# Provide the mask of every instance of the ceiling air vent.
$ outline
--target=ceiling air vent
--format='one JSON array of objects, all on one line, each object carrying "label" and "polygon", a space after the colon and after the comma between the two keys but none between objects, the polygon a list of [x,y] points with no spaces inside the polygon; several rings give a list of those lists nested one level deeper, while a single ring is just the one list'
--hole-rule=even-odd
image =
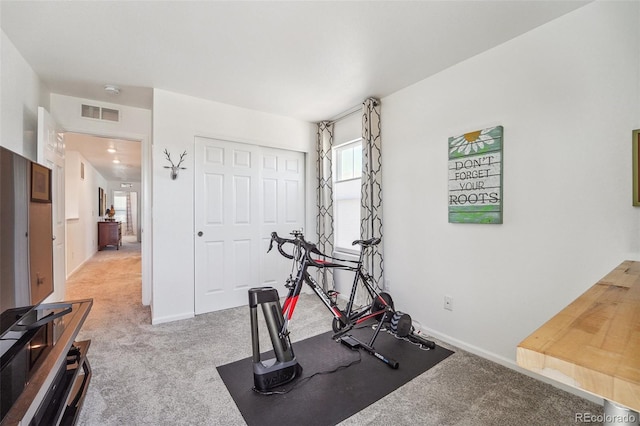
[{"label": "ceiling air vent", "polygon": [[82,104],[81,116],[87,118],[103,120],[115,122],[119,122],[119,110],[114,109]]}]

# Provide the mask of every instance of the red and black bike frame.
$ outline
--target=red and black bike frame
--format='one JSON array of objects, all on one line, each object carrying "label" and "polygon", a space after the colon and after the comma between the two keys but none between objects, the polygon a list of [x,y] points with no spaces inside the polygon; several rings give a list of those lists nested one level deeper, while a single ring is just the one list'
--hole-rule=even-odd
[{"label": "red and black bike frame", "polygon": [[[345,331],[365,321],[383,314],[388,310],[388,304],[375,289],[371,283],[372,278],[363,272],[362,263],[365,247],[361,251],[359,261],[339,259],[324,255],[323,256],[332,260],[339,261],[340,263],[311,258],[311,249],[302,246],[302,252],[299,257],[300,264],[294,283],[290,287],[282,309],[284,320],[282,331],[283,335],[287,333],[288,323],[292,318],[302,288],[305,282],[320,299]],[[351,271],[355,273],[349,299],[344,311],[340,310],[336,304],[329,295],[313,278],[308,271],[308,267],[340,269]],[[361,281],[372,301],[370,305],[354,310],[354,306],[357,287]],[[376,300],[381,309],[372,313],[371,308]]]}]

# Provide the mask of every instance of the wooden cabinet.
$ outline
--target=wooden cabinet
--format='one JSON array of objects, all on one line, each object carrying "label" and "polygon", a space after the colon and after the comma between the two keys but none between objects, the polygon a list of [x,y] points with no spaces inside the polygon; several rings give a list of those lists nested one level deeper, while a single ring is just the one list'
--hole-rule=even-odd
[{"label": "wooden cabinet", "polygon": [[98,250],[101,250],[105,247],[111,245],[115,246],[118,250],[121,245],[121,223],[113,221],[105,221],[103,222],[98,222]]}]

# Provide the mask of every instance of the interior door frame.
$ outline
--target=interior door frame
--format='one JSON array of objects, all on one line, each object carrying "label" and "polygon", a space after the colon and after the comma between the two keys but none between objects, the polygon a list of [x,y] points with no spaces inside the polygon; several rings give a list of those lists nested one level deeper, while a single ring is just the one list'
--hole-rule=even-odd
[{"label": "interior door frame", "polygon": [[153,281],[152,270],[152,259],[153,227],[151,209],[152,188],[151,185],[152,180],[151,153],[151,135],[128,132],[99,132],[89,131],[83,128],[72,127],[62,129],[63,132],[83,134],[105,138],[120,139],[125,139],[140,142],[141,146],[141,189],[138,195],[140,202],[140,220],[139,227],[141,235],[141,243],[142,283],[141,287],[142,297],[141,301],[143,305],[150,305],[152,300]]},{"label": "interior door frame", "polygon": [[36,162],[51,169],[50,195],[54,197],[54,203],[51,207],[52,233],[53,239],[52,243],[53,255],[53,272],[54,292],[45,300],[49,302],[57,302],[64,299],[66,288],[66,221],[65,204],[66,200],[65,187],[65,153],[63,140],[58,140],[61,132],[60,127],[47,108],[39,106],[37,112],[37,121]]}]

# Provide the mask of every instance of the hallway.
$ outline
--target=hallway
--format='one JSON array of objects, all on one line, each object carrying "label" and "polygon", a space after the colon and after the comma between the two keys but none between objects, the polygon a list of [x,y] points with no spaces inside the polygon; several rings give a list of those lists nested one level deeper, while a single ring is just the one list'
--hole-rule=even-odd
[{"label": "hallway", "polygon": [[141,305],[141,244],[137,242],[135,236],[122,236],[122,245],[118,251],[113,247],[108,247],[98,252],[85,263],[67,279],[65,300],[76,300],[92,298],[94,302],[93,307],[86,321],[81,333],[117,319],[123,312],[135,312],[140,315],[139,322],[143,324],[150,324],[150,307]]}]

